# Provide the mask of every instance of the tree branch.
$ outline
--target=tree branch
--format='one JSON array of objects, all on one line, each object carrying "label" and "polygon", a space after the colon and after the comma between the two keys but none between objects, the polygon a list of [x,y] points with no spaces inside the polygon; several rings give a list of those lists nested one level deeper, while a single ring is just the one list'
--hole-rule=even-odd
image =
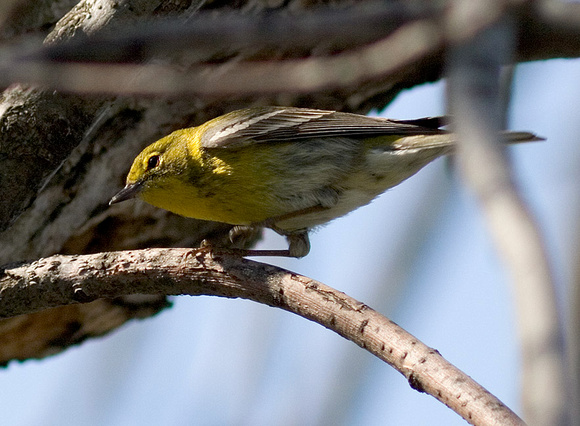
[{"label": "tree branch", "polygon": [[[566,363],[564,348],[563,328],[559,322],[554,282],[540,233],[532,216],[515,186],[505,148],[497,136],[502,122],[499,87],[501,66],[511,57],[514,37],[514,24],[509,16],[466,43],[458,43],[451,52],[449,62],[449,100],[456,130],[459,135],[458,153],[466,183],[475,192],[498,248],[511,274],[517,309],[522,359],[522,399],[526,418],[538,425],[570,425],[569,406],[567,402]],[[474,4],[468,0],[455,0],[470,6]],[[455,21],[450,20],[449,25],[453,25]]]},{"label": "tree branch", "polygon": [[362,303],[317,281],[276,267],[225,254],[213,254],[205,249],[148,249],[135,251],[108,252],[91,255],[67,256],[57,255],[32,262],[3,267],[0,276],[0,318],[35,312],[48,308],[86,302],[101,298],[113,298],[135,294],[164,295],[207,295],[247,299],[289,311],[323,325],[355,343],[389,364],[406,377],[413,389],[430,394],[448,406],[473,425],[523,425],[522,421],[496,398],[466,375],[443,359],[437,351],[426,346],[394,323]]},{"label": "tree branch", "polygon": [[[511,0],[462,9],[456,2],[450,2],[445,15],[458,17],[453,28],[444,28],[444,9],[426,3],[418,7],[370,2],[361,6],[335,10],[322,7],[294,17],[285,13],[271,13],[264,16],[225,15],[218,21],[203,13],[187,19],[166,19],[139,23],[115,32],[109,28],[103,33],[46,49],[30,48],[30,40],[10,47],[4,52],[5,59],[0,69],[0,85],[14,81],[45,85],[65,91],[91,93],[221,97],[235,95],[290,93],[299,93],[354,88],[370,82],[401,80],[400,76],[418,63],[429,64],[435,77],[441,74],[440,53],[450,44],[466,41],[488,28],[508,13],[517,18],[517,61],[580,56],[580,26],[575,20],[565,19],[566,13],[576,15],[580,7],[574,4],[562,5],[557,8],[534,7],[535,2]],[[229,57],[238,59],[218,65],[213,64]],[[147,63],[156,58],[156,64]]]},{"label": "tree branch", "polygon": [[197,65],[189,67],[185,72],[169,64],[115,64],[30,61],[17,62],[2,68],[0,84],[10,81],[21,81],[49,86],[63,91],[94,94],[111,93],[133,95],[198,96],[217,99],[233,95],[257,95],[279,93],[308,93],[340,89],[352,89],[374,80],[395,80],[409,66],[427,58],[442,49],[443,43],[437,28],[428,20],[414,22],[404,26],[389,37],[354,51],[322,57],[313,57],[302,59],[289,59],[281,61],[243,62],[221,65]]}]

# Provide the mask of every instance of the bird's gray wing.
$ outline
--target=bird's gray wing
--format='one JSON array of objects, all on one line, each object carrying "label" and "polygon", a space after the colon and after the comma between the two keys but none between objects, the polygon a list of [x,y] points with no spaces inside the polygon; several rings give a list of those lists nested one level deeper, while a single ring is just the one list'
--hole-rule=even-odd
[{"label": "bird's gray wing", "polygon": [[220,117],[217,121],[209,121],[202,137],[202,146],[209,148],[221,148],[238,147],[253,143],[267,142],[287,142],[313,138],[338,137],[360,138],[387,135],[398,135],[405,136],[423,134],[438,134],[446,132],[438,128],[443,124],[443,117],[422,118],[415,120],[394,120],[333,111],[285,107],[257,107],[235,111]]}]

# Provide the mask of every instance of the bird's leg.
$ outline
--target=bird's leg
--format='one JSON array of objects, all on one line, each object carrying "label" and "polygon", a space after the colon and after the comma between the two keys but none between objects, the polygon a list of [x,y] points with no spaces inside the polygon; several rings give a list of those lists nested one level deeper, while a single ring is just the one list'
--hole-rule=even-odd
[{"label": "bird's leg", "polygon": [[285,236],[289,244],[288,253],[286,256],[299,258],[307,255],[310,250],[310,243],[307,228],[303,229],[291,231],[284,230],[277,226],[277,223],[297,217],[319,212],[326,210],[328,207],[320,205],[317,205],[285,214],[269,218],[258,225],[272,229],[280,235]]},{"label": "bird's leg", "polygon": [[[291,253],[290,249],[286,250],[255,250],[239,248],[231,248],[215,247],[211,245],[208,240],[203,240],[201,243],[200,250],[208,251],[213,254],[225,254],[244,257],[245,256],[262,256],[285,257],[300,257]],[[241,229],[232,229],[229,233],[234,234],[232,238],[238,238],[237,234]],[[251,231],[253,229],[250,227],[241,230],[243,234],[247,230]]]},{"label": "bird's leg", "polygon": [[[285,231],[276,227],[275,225],[271,225],[270,228],[287,239],[289,246],[288,250],[265,250],[233,249],[228,249],[227,251],[233,250],[234,253],[238,253],[243,256],[270,256],[293,257],[304,257],[310,252],[310,244],[307,231],[306,229],[292,232]],[[230,230],[229,238],[233,242],[240,243],[253,233],[258,225],[250,225],[248,226],[236,226]]]},{"label": "bird's leg", "polygon": [[286,250],[261,250],[239,249],[230,249],[226,251],[233,251],[234,253],[238,253],[243,256],[267,256],[290,257],[294,257],[298,258],[306,256],[310,250],[310,244],[307,230],[296,231],[291,233],[282,233],[274,229],[277,232],[285,236],[290,247]]},{"label": "bird's leg", "polygon": [[255,232],[256,228],[270,228],[287,239],[289,246],[288,250],[259,250],[237,249],[229,249],[225,251],[239,254],[243,256],[269,256],[292,257],[304,257],[310,252],[310,244],[307,229],[303,229],[295,231],[287,231],[278,227],[276,223],[297,217],[326,210],[325,206],[317,205],[289,213],[269,218],[261,222],[254,223],[250,225],[237,225],[230,230],[229,236],[231,243],[243,243],[247,239]]},{"label": "bird's leg", "polygon": [[298,258],[306,256],[310,250],[310,243],[308,234],[307,230],[303,230],[285,235],[289,245],[288,251],[290,257],[294,257]]},{"label": "bird's leg", "polygon": [[225,252],[242,256],[264,256],[287,257],[303,257],[307,255],[310,250],[310,241],[308,237],[308,233],[305,231],[300,231],[302,232],[284,235],[288,241],[288,250],[260,250],[238,249],[226,249]]},{"label": "bird's leg", "polygon": [[249,242],[257,239],[259,230],[263,227],[252,225],[237,225],[230,229],[229,234],[229,239],[231,243],[235,246],[239,247],[243,247]]}]

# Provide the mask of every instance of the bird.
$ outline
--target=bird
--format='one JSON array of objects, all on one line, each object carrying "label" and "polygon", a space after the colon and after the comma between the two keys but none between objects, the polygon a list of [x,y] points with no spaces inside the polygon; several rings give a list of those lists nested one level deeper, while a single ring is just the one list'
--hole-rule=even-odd
[{"label": "bird", "polygon": [[[234,240],[258,228],[269,228],[286,237],[288,242],[288,250],[246,250],[245,254],[302,257],[310,252],[309,231],[369,203],[380,194],[404,181],[436,158],[453,152],[458,139],[455,134],[444,129],[446,117],[430,117],[407,120],[389,119],[336,111],[291,107],[270,106],[241,109],[215,118],[199,126],[177,130],[146,147],[135,159],[127,176],[125,187],[110,200],[109,205],[137,197],[154,206],[188,217],[231,224],[230,239]],[[542,140],[531,132],[502,132],[507,143]]]}]

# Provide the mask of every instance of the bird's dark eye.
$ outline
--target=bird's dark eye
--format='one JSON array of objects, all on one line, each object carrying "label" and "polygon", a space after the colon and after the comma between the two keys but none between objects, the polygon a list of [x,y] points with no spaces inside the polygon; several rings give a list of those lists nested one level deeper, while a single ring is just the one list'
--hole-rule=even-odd
[{"label": "bird's dark eye", "polygon": [[150,170],[158,166],[160,158],[159,159],[159,155],[153,155],[148,159],[147,164],[147,170]]}]

